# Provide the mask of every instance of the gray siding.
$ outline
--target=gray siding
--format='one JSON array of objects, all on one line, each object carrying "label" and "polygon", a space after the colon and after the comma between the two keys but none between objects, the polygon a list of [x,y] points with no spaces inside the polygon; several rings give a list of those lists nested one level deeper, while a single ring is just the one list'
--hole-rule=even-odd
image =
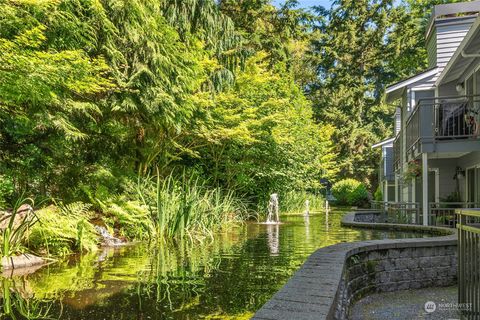
[{"label": "gray siding", "polygon": [[395,136],[400,132],[401,128],[401,108],[397,106],[394,118],[395,121],[394,126],[394,134]]},{"label": "gray siding", "polygon": [[437,22],[436,31],[432,37],[436,35],[436,39],[437,45],[435,50],[436,52],[436,58],[437,66],[441,68],[445,67],[468,32],[474,20],[470,19],[459,23],[447,23],[443,21]]},{"label": "gray siding", "polygon": [[[453,178],[455,174],[457,165],[457,159],[454,158],[450,159],[433,159],[429,160],[429,168],[439,168],[439,195],[440,201],[455,192],[456,183]],[[434,188],[436,186],[429,186],[429,188],[432,187]]]},{"label": "gray siding", "polygon": [[[468,168],[480,165],[480,152],[473,152],[461,157],[458,161],[458,166],[464,170]],[[466,190],[466,179],[464,176],[460,181],[460,189],[463,201],[467,201]]]},{"label": "gray siding", "polygon": [[386,178],[386,180],[390,181],[394,180],[394,166],[393,164],[394,160],[393,151],[393,147],[385,147],[385,152],[384,157],[385,155],[384,164],[384,175]]},{"label": "gray siding", "polygon": [[433,68],[437,66],[437,46],[435,34],[429,38],[427,45],[428,63],[429,68]]}]

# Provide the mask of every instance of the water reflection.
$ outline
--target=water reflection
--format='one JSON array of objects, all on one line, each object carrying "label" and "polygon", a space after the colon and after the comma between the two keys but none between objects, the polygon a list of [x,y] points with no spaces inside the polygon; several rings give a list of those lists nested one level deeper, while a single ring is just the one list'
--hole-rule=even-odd
[{"label": "water reflection", "polygon": [[19,319],[26,319],[25,315],[71,319],[226,319],[247,319],[280,288],[314,250],[337,242],[398,237],[412,237],[412,234],[347,229],[340,226],[341,212],[330,212],[306,217],[302,215],[285,217],[283,225],[270,225],[248,224],[217,236],[215,240],[201,245],[189,242],[166,242],[154,247],[145,245],[104,250],[96,254],[89,254],[46,267],[30,275],[13,275],[2,280],[3,293],[0,299],[3,306],[3,318],[13,318],[5,314],[14,314]]},{"label": "water reflection", "polygon": [[271,225],[270,223],[267,227],[268,242],[268,246],[270,250],[270,254],[273,256],[278,256],[279,252],[279,234],[280,226],[281,225],[277,224]]},{"label": "water reflection", "polygon": [[310,218],[309,214],[305,215],[304,216],[305,234],[305,238],[307,242],[308,241],[310,240]]},{"label": "water reflection", "polygon": [[32,295],[28,288],[28,282],[24,281],[24,278],[20,277],[20,278],[0,278],[2,304],[0,312],[0,318],[5,319],[11,319],[15,320],[20,319],[54,319],[51,310],[53,303],[45,300],[39,299]]}]

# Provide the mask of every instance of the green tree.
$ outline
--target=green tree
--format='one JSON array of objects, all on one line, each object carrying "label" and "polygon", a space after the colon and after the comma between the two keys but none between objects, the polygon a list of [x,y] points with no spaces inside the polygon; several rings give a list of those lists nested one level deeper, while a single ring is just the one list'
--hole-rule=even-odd
[{"label": "green tree", "polygon": [[360,177],[370,185],[374,184],[376,177],[375,172],[379,154],[370,148],[372,144],[391,135],[393,108],[383,104],[384,89],[387,85],[421,70],[425,64],[423,44],[419,42],[417,20],[411,18],[411,8],[403,4],[398,5],[395,1],[351,0],[336,0],[330,11],[318,10],[319,18],[318,32],[311,46],[310,60],[318,75],[317,80],[308,87],[318,120],[333,124],[336,128],[334,139],[339,155],[340,176],[345,177]]},{"label": "green tree", "polygon": [[230,189],[241,191],[249,197],[263,197],[274,191],[299,190],[320,190],[319,181],[321,177],[332,176],[335,172],[333,161],[334,155],[330,137],[333,132],[332,126],[321,126],[314,123],[311,105],[294,82],[291,72],[286,71],[285,66],[279,64],[273,71],[267,66],[264,53],[254,56],[248,60],[244,71],[238,73],[235,85],[230,89],[215,96],[210,105],[210,119],[197,133],[198,137],[194,139],[199,147],[200,168],[218,184],[226,186]]}]

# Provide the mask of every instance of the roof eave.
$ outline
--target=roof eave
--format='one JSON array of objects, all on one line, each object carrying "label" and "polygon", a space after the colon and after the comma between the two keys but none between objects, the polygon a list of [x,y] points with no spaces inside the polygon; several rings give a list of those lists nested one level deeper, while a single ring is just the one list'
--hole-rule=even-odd
[{"label": "roof eave", "polygon": [[382,141],[372,146],[372,149],[384,146],[384,145],[393,144],[393,143],[395,139],[396,138],[389,138],[389,139]]},{"label": "roof eave", "polygon": [[406,79],[400,81],[394,84],[387,87],[386,90],[386,97],[387,103],[391,102],[399,98],[404,89],[410,85],[429,77],[433,76],[438,73],[438,67],[433,67],[435,68],[430,69],[418,74]]}]

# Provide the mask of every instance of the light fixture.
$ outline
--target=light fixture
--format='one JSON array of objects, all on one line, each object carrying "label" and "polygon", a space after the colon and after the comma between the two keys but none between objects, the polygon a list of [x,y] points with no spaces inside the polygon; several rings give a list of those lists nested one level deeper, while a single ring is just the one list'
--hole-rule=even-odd
[{"label": "light fixture", "polygon": [[457,83],[456,88],[457,93],[462,93],[464,89],[464,84],[462,81],[461,83]]},{"label": "light fixture", "polygon": [[461,167],[457,166],[456,169],[455,176],[454,174],[454,179],[461,179],[465,177],[465,169],[464,171]]}]

